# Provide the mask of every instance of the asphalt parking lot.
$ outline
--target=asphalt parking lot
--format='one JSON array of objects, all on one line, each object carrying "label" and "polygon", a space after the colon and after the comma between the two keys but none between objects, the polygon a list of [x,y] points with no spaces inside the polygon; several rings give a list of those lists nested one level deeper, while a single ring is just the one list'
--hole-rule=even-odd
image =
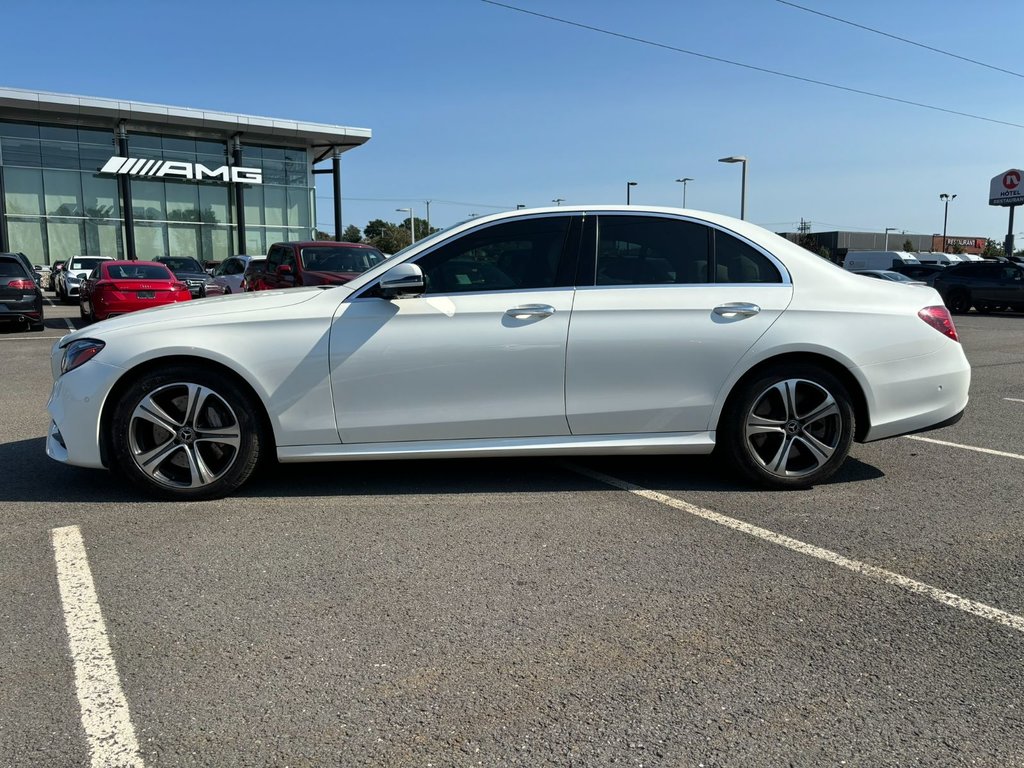
[{"label": "asphalt parking lot", "polygon": [[[63,467],[44,456],[50,346],[78,320],[77,307],[48,307],[46,333],[0,333],[0,595],[0,766],[405,766],[594,765],[695,766],[1024,766],[1024,315],[960,316],[956,321],[974,372],[971,405],[963,422],[940,431],[856,447],[834,481],[804,492],[760,492],[737,486],[708,458],[439,461],[281,466],[222,502],[158,503],[127,490],[106,473]],[[108,646],[113,666],[103,667],[100,648],[72,635],[75,620]],[[92,744],[87,734],[106,714],[111,731]],[[101,619],[83,608],[91,585]],[[90,584],[68,587],[73,568]],[[79,704],[90,685],[97,698]]]}]

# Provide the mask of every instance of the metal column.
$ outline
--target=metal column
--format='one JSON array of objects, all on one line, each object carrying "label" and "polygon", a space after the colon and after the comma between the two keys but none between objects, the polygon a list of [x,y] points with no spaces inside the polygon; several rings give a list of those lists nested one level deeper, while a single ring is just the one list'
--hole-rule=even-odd
[{"label": "metal column", "polygon": [[[244,186],[240,183],[234,183],[235,197],[235,218],[237,226],[237,254],[247,254],[244,203]],[[232,138],[232,157],[234,165],[239,166],[243,165],[240,134],[235,134]]]},{"label": "metal column", "polygon": [[0,252],[9,252],[9,241],[7,229],[5,201],[5,192],[2,166],[0,166]]},{"label": "metal column", "polygon": [[[137,260],[134,226],[134,218],[130,176],[126,172],[118,175],[121,203],[124,225],[124,235],[125,255],[128,260]],[[128,135],[125,122],[121,121],[118,125],[117,136],[117,143],[120,156],[129,157]]]},{"label": "metal column", "polygon": [[342,208],[341,185],[340,151],[335,147],[332,156],[333,200],[334,209],[335,241],[342,241]]}]

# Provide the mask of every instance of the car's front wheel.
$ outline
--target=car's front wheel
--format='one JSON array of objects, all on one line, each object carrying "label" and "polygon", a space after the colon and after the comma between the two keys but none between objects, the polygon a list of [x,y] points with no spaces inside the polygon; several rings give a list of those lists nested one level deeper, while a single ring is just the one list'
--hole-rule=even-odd
[{"label": "car's front wheel", "polygon": [[849,452],[854,431],[854,413],[850,396],[842,382],[826,370],[810,365],[790,365],[770,368],[741,386],[723,415],[718,437],[721,449],[745,478],[759,485],[778,488],[805,488],[828,479],[845,460]]},{"label": "car's front wheel", "polygon": [[163,496],[186,500],[197,500],[223,497],[239,487],[252,473],[264,448],[270,445],[259,418],[260,408],[249,393],[226,375],[192,366],[177,366],[163,371],[146,374],[137,379],[121,397],[114,411],[110,433],[114,470],[124,474],[139,487]]}]

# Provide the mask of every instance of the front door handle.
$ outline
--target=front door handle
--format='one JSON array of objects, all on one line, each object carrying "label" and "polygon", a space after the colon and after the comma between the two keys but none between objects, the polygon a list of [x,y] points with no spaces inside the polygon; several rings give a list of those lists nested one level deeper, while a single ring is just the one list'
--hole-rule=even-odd
[{"label": "front door handle", "polygon": [[758,305],[750,303],[736,302],[732,302],[717,306],[712,310],[716,314],[727,318],[738,317],[748,317],[753,316],[759,313],[761,309]]},{"label": "front door handle", "polygon": [[514,318],[537,317],[541,318],[550,316],[556,312],[555,308],[549,305],[537,304],[530,304],[507,309],[504,314]]}]

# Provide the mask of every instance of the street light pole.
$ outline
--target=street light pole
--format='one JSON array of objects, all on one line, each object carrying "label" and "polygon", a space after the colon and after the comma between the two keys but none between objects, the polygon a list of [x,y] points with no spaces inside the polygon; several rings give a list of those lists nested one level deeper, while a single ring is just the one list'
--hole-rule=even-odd
[{"label": "street light pole", "polygon": [[676,179],[676,182],[683,184],[682,199],[682,207],[686,209],[686,187],[687,183],[694,180],[693,178],[687,177]]},{"label": "street light pole", "polygon": [[414,215],[412,206],[408,208],[396,208],[396,211],[401,212],[408,212],[410,225],[411,244],[415,244],[416,241],[415,234]]},{"label": "street light pole", "polygon": [[626,184],[626,195],[627,199],[626,201],[627,205],[630,205],[631,199],[630,193],[631,191],[631,187],[636,186],[638,182],[632,181],[628,181]]},{"label": "street light pole", "polygon": [[889,232],[896,231],[897,228],[891,227],[885,227],[885,242],[883,250],[888,251],[888,244]]},{"label": "street light pole", "polygon": [[949,202],[958,196],[955,194],[951,194],[943,193],[939,195],[940,200],[944,201],[944,223],[943,228],[942,251],[943,253],[947,253],[947,235],[948,209]]},{"label": "street light pole", "polygon": [[556,198],[551,201],[557,205],[555,206],[560,206],[561,202],[562,202],[566,199],[562,198]]},{"label": "street light pole", "polygon": [[718,162],[731,163],[742,163],[741,192],[741,205],[740,218],[745,221],[745,206],[747,178],[747,170],[748,158],[744,156],[728,156],[730,157],[720,158]]}]

